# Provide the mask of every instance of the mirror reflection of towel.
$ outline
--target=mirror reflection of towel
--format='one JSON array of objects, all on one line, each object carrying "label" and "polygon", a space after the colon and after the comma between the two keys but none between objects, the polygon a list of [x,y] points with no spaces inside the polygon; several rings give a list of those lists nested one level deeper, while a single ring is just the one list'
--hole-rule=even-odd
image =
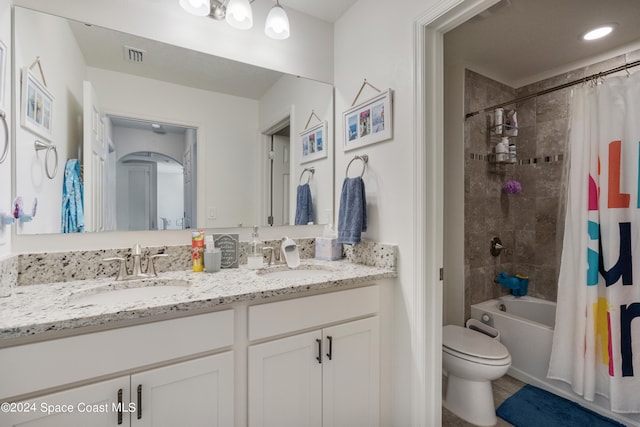
[{"label": "mirror reflection of towel", "polygon": [[66,163],[65,167],[63,187],[61,233],[69,233],[84,232],[83,185],[81,179],[80,165],[78,159],[69,159]]},{"label": "mirror reflection of towel", "polygon": [[309,184],[302,184],[297,187],[296,208],[295,221],[295,225],[305,225],[314,220],[313,211],[313,206],[311,192]]},{"label": "mirror reflection of towel", "polygon": [[366,199],[364,183],[361,177],[345,178],[342,189],[340,203],[338,221],[338,242],[348,244],[358,244],[361,240],[361,232],[367,231]]}]

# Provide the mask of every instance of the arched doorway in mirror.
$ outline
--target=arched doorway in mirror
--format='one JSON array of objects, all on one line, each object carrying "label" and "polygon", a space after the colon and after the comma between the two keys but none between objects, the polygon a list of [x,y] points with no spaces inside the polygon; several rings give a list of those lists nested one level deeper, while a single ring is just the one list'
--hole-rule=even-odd
[{"label": "arched doorway in mirror", "polygon": [[195,225],[196,207],[196,162],[191,160],[196,158],[196,129],[155,122],[151,122],[119,117],[109,117],[111,123],[113,144],[117,160],[114,173],[115,182],[108,186],[115,189],[115,230],[165,230],[191,228]]}]

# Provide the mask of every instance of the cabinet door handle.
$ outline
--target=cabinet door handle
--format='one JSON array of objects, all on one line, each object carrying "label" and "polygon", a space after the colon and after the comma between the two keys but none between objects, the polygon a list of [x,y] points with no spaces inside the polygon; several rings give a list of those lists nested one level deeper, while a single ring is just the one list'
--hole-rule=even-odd
[{"label": "cabinet door handle", "polygon": [[137,419],[141,419],[142,417],[142,385],[138,385],[137,390]]},{"label": "cabinet door handle", "polygon": [[118,411],[117,412],[117,425],[121,425],[123,421],[122,402],[123,404],[123,390],[121,387],[118,391],[117,396]]},{"label": "cabinet door handle", "polygon": [[326,355],[330,361],[331,359],[332,361],[332,336],[327,336],[328,344],[328,352]]},{"label": "cabinet door handle", "polygon": [[318,351],[316,359],[319,362],[317,363],[322,363],[322,340],[318,339],[316,339],[316,340],[318,347]]}]

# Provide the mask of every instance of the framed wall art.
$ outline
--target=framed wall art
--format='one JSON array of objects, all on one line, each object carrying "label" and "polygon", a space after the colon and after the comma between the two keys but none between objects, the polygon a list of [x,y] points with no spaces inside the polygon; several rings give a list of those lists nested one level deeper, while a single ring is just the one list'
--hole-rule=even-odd
[{"label": "framed wall art", "polygon": [[389,89],[362,103],[351,108],[343,113],[344,141],[344,152],[367,145],[391,139],[393,134],[392,107],[392,90]]},{"label": "framed wall art", "polygon": [[21,125],[32,132],[49,141],[52,139],[53,115],[54,98],[43,83],[38,80],[28,67],[23,67],[21,78],[22,87],[21,102]]},{"label": "framed wall art", "polygon": [[322,122],[312,127],[307,129],[300,133],[301,154],[301,158],[300,162],[301,164],[327,157],[328,150],[327,145],[327,121],[322,121]]}]

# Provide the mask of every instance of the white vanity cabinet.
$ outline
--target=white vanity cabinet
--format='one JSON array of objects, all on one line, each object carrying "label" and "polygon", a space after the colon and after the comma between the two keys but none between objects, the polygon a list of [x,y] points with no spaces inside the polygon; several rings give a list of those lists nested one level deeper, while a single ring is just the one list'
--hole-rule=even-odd
[{"label": "white vanity cabinet", "polygon": [[[379,289],[376,285],[350,290],[249,307],[249,337],[251,341],[265,341],[249,346],[248,354],[249,402],[249,427],[339,427],[378,426],[380,417],[380,340]],[[316,327],[312,331],[290,334],[297,330],[307,330]]]},{"label": "white vanity cabinet", "polygon": [[[152,426],[156,427],[184,425],[229,426],[234,425],[234,356],[230,349],[234,342],[233,309],[219,312],[199,315],[0,349],[0,401],[13,405],[15,411],[0,410],[0,426],[36,426],[40,427],[75,426]],[[15,400],[12,396],[35,394],[38,398]],[[63,389],[47,394],[37,392],[50,389]],[[90,383],[74,387],[74,383]]]},{"label": "white vanity cabinet", "polygon": [[135,407],[135,412],[131,414],[131,427],[139,427],[209,426],[214,427],[233,426],[234,404],[233,353],[229,351],[223,353],[143,372],[131,376],[131,401]]},{"label": "white vanity cabinet", "polygon": [[203,425],[221,427],[233,425],[233,359],[231,351],[220,354],[209,356],[131,375],[75,388],[29,400],[12,403],[14,412],[0,414],[1,426],[57,427],[148,426],[158,427],[195,426]]}]

